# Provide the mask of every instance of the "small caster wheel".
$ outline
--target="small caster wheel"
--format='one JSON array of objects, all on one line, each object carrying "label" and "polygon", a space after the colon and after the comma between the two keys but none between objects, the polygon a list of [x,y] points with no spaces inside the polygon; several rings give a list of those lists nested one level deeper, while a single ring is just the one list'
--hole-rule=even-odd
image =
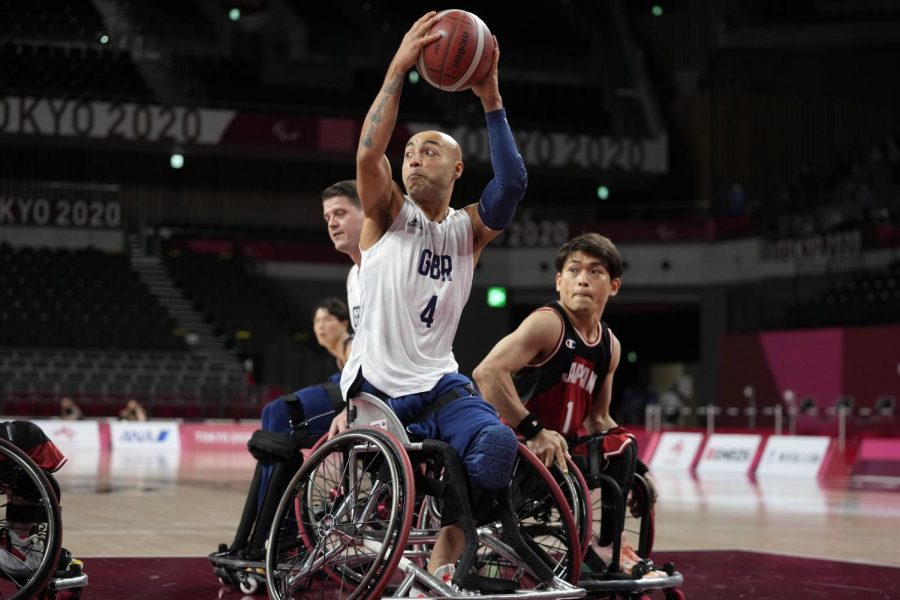
[{"label": "small caster wheel", "polygon": [[644,562],[636,563],[632,568],[632,575],[635,580],[641,579],[647,575],[650,571],[650,567]]},{"label": "small caster wheel", "polygon": [[256,594],[259,589],[259,580],[254,577],[250,576],[241,579],[239,587],[242,592],[246,594]]},{"label": "small caster wheel", "polygon": [[663,565],[663,570],[670,576],[674,575],[675,571],[675,567],[673,562],[668,562]]}]

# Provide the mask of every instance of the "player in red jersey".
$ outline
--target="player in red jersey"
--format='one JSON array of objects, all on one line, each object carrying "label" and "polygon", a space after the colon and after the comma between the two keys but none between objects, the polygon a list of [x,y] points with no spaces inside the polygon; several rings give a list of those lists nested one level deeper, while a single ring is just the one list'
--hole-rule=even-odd
[{"label": "player in red jersey", "polygon": [[[537,309],[513,332],[501,340],[475,370],[474,377],[483,395],[525,439],[529,448],[549,467],[555,462],[565,471],[569,441],[584,433],[603,433],[602,446],[605,471],[626,492],[631,488],[637,459],[636,446],[633,436],[617,424],[610,414],[613,375],[619,363],[621,347],[617,338],[601,319],[608,299],[619,292],[623,269],[621,256],[610,239],[595,233],[587,233],[574,238],[562,246],[556,257],[556,288],[560,298]],[[617,533],[614,527],[604,527],[591,546],[603,556]],[[629,552],[623,543],[622,565],[625,570],[630,569]]]}]

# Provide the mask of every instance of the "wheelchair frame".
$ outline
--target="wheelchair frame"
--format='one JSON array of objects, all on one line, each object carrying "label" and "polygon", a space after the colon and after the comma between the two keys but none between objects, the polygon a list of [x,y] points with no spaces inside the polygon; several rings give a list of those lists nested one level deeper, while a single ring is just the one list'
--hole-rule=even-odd
[{"label": "wheelchair frame", "polygon": [[[0,524],[7,529],[7,510],[11,505],[9,498],[18,488],[29,487],[29,493],[35,496],[25,510],[32,513],[34,523],[43,523],[43,548],[39,563],[27,575],[8,573],[0,566],[0,595],[7,600],[25,600],[42,594],[52,600],[58,591],[69,589],[73,598],[80,596],[80,589],[87,585],[88,577],[84,572],[60,574],[57,570],[62,541],[62,521],[57,493],[47,474],[22,450],[7,440],[0,438],[0,488],[7,497],[7,502],[3,505],[4,513]],[[26,562],[14,557],[15,561],[25,567]],[[14,556],[6,550],[0,549],[8,557]],[[11,592],[7,592],[6,586],[15,586]],[[38,521],[43,516],[47,521]],[[36,552],[30,548],[25,552]]]},{"label": "wheelchair frame", "polygon": [[[280,502],[270,534],[266,562],[267,583],[271,598],[295,597],[295,587],[314,593],[316,571],[339,581],[338,596],[351,598],[378,597],[390,585],[398,598],[406,596],[415,583],[442,597],[468,596],[475,583],[482,599],[495,600],[526,595],[530,598],[557,599],[582,597],[586,591],[561,579],[545,561],[534,543],[523,538],[518,520],[511,507],[508,487],[498,493],[499,511],[491,514],[486,524],[476,526],[465,502],[460,503],[464,513],[459,523],[465,534],[466,545],[451,586],[437,579],[424,568],[425,554],[438,535],[436,529],[412,527],[413,510],[424,505],[412,482],[423,475],[418,466],[427,457],[441,456],[446,486],[452,487],[456,498],[467,498],[465,470],[459,457],[448,445],[432,440],[412,444],[398,418],[386,404],[374,396],[362,394],[351,401],[351,428],[316,449],[292,480]],[[543,589],[515,590],[508,588],[509,580],[496,579],[496,585],[469,574],[479,562],[479,548],[487,548],[486,554],[503,566],[490,567],[496,574],[514,574],[517,580],[535,583]],[[577,537],[573,517],[557,485],[548,478],[562,504],[559,513],[567,524],[567,542],[573,550],[571,575],[576,579],[580,565],[581,540]],[[340,477],[329,482],[329,470],[340,470]],[[416,458],[417,470],[412,469],[410,455]],[[349,592],[347,582],[358,587]],[[325,478],[325,486],[315,478]]]},{"label": "wheelchair frame", "polygon": [[[650,488],[646,480],[636,472],[630,493],[639,495],[640,521],[636,530],[627,526],[626,522],[629,512],[626,503],[627,494],[623,494],[617,482],[606,473],[591,473],[592,478],[597,477],[594,488],[590,488],[582,472],[579,478],[582,485],[581,493],[590,507],[588,513],[592,522],[586,529],[579,522],[579,531],[586,531],[590,537],[601,526],[600,513],[596,504],[603,501],[602,496],[598,497],[594,492],[604,488],[611,492],[617,531],[613,541],[611,558],[608,572],[596,578],[584,578],[578,582],[592,596],[599,594],[618,594],[625,598],[654,590],[662,590],[668,600],[682,599],[684,595],[679,588],[683,583],[683,575],[670,563],[663,565],[661,570],[667,575],[650,577],[646,576],[649,571],[657,568],[649,559],[653,545],[654,525],[650,499]],[[636,534],[638,539],[638,553],[647,563],[638,567],[638,572],[630,577],[620,572],[622,534],[627,531]],[[578,440],[583,443],[594,437],[599,438],[601,433]],[[569,460],[569,469],[580,470]],[[586,553],[590,539],[583,539]],[[592,448],[587,451],[598,451],[600,446]]]}]

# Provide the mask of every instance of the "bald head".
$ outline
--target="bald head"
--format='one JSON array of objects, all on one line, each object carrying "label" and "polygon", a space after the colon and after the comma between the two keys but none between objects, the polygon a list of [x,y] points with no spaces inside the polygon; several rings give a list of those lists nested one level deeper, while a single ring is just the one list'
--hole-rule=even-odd
[{"label": "bald head", "polygon": [[458,161],[462,161],[461,149],[459,145],[453,137],[443,132],[431,130],[421,132],[413,135],[407,143],[407,150],[411,148],[417,148],[427,144],[433,144],[441,148],[448,153],[448,157]]},{"label": "bald head", "polygon": [[448,205],[454,182],[461,176],[463,169],[460,145],[450,136],[440,131],[423,131],[412,136],[405,146],[403,166],[403,181],[408,194],[420,204]]}]

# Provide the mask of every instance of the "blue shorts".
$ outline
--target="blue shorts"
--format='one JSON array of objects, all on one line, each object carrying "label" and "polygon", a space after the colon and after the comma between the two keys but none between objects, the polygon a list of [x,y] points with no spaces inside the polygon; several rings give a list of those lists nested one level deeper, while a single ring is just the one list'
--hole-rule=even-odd
[{"label": "blue shorts", "polygon": [[[308,423],[308,433],[313,436],[318,437],[328,432],[335,413],[334,406],[326,390],[320,386],[310,386],[294,392],[302,407]],[[290,412],[287,405],[282,398],[278,398],[268,403],[263,409],[261,417],[263,430],[284,433],[291,433]],[[328,382],[340,385],[340,372],[329,377]]]},{"label": "blue shorts", "polygon": [[450,402],[423,420],[416,419],[445,393],[472,385],[471,379],[457,373],[444,375],[430,391],[393,398],[386,398],[384,394],[363,379],[360,390],[381,397],[396,413],[412,437],[422,439],[436,439],[451,445],[461,457],[472,480],[489,489],[498,489],[508,483],[517,450],[517,442],[513,431],[502,424],[495,409],[479,395],[466,394]]}]

